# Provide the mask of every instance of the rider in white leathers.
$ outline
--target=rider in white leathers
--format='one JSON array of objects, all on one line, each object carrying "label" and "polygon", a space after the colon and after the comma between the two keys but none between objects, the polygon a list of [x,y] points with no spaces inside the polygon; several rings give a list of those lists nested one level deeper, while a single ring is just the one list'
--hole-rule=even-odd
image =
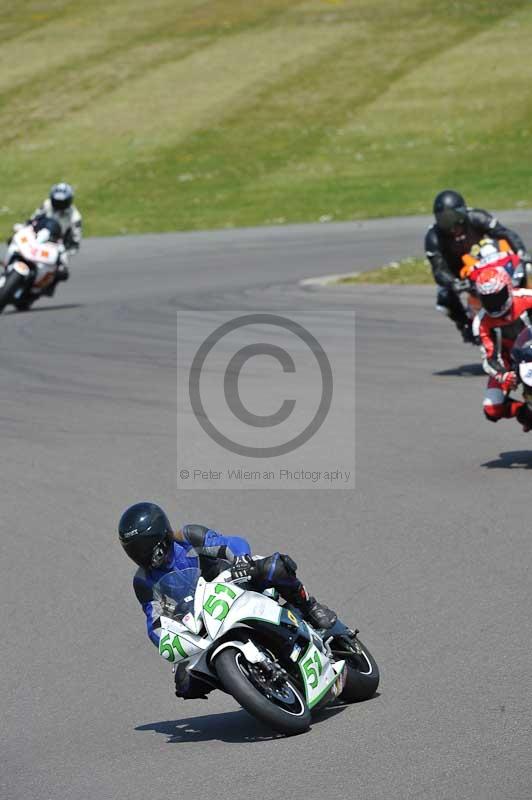
[{"label": "rider in white leathers", "polygon": [[[26,224],[31,224],[35,227],[42,218],[53,219],[58,223],[61,229],[61,238],[65,249],[61,257],[61,262],[58,268],[55,281],[43,292],[52,297],[58,282],[67,280],[69,276],[68,262],[69,256],[76,254],[79,250],[82,237],[82,217],[78,209],[73,203],[74,195],[72,185],[62,182],[51,186],[49,197],[45,199],[40,207],[35,210]],[[13,228],[14,233],[24,226],[18,222]],[[9,245],[11,241],[11,236],[7,243]]]},{"label": "rider in white leathers", "polygon": [[75,254],[79,249],[82,237],[82,218],[80,212],[74,204],[74,193],[71,184],[62,182],[54,185],[50,190],[49,197],[45,199],[41,206],[35,210],[30,219],[32,221],[41,216],[55,219],[61,227],[63,243],[69,255]]}]

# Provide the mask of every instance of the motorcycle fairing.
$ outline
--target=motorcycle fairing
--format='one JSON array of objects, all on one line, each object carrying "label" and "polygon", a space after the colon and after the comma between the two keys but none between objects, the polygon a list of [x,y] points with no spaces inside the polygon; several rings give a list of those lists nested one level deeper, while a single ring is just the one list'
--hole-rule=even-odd
[{"label": "motorcycle fairing", "polygon": [[328,658],[316,647],[312,640],[303,654],[299,659],[298,664],[305,690],[307,704],[310,710],[318,704],[333,687],[345,667],[345,661],[341,661],[331,664]]}]

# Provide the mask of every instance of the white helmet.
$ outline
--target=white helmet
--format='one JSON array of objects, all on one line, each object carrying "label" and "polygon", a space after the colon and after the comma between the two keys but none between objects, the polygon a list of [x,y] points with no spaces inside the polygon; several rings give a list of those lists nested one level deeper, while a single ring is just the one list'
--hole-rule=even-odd
[{"label": "white helmet", "polygon": [[52,185],[49,196],[53,210],[60,213],[65,211],[71,207],[74,198],[74,194],[72,186],[65,182]]}]

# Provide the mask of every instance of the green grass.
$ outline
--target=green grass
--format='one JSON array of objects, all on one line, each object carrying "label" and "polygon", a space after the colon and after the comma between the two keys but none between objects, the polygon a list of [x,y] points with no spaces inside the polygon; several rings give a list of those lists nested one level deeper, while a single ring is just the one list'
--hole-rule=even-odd
[{"label": "green grass", "polygon": [[351,276],[339,279],[336,283],[343,284],[417,284],[433,284],[434,282],[428,262],[422,258],[408,258],[401,261],[391,263],[382,267]]},{"label": "green grass", "polygon": [[429,212],[434,192],[449,185],[463,191],[470,203],[488,207],[532,207],[532,60],[527,57],[532,39],[532,4],[527,0],[439,0],[178,0],[92,0],[26,0],[23,14],[11,3],[0,0],[0,141],[2,145],[0,220],[7,227],[33,210],[52,182],[64,179],[74,183],[88,234],[207,228]]}]

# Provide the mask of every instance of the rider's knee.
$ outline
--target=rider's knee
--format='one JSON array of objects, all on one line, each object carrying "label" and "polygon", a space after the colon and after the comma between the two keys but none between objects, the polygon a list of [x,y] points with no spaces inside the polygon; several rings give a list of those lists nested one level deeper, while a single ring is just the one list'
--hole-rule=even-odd
[{"label": "rider's knee", "polygon": [[504,408],[502,404],[484,404],[483,409],[484,414],[486,419],[492,422],[496,422],[503,417]]},{"label": "rider's knee", "polygon": [[297,564],[290,556],[276,552],[272,555],[266,558],[255,561],[257,572],[257,576],[262,580],[275,585],[282,585],[290,582],[296,574]]},{"label": "rider's knee", "polygon": [[447,314],[449,313],[450,299],[448,290],[444,287],[439,287],[437,292],[436,299],[436,309],[441,312]]}]

